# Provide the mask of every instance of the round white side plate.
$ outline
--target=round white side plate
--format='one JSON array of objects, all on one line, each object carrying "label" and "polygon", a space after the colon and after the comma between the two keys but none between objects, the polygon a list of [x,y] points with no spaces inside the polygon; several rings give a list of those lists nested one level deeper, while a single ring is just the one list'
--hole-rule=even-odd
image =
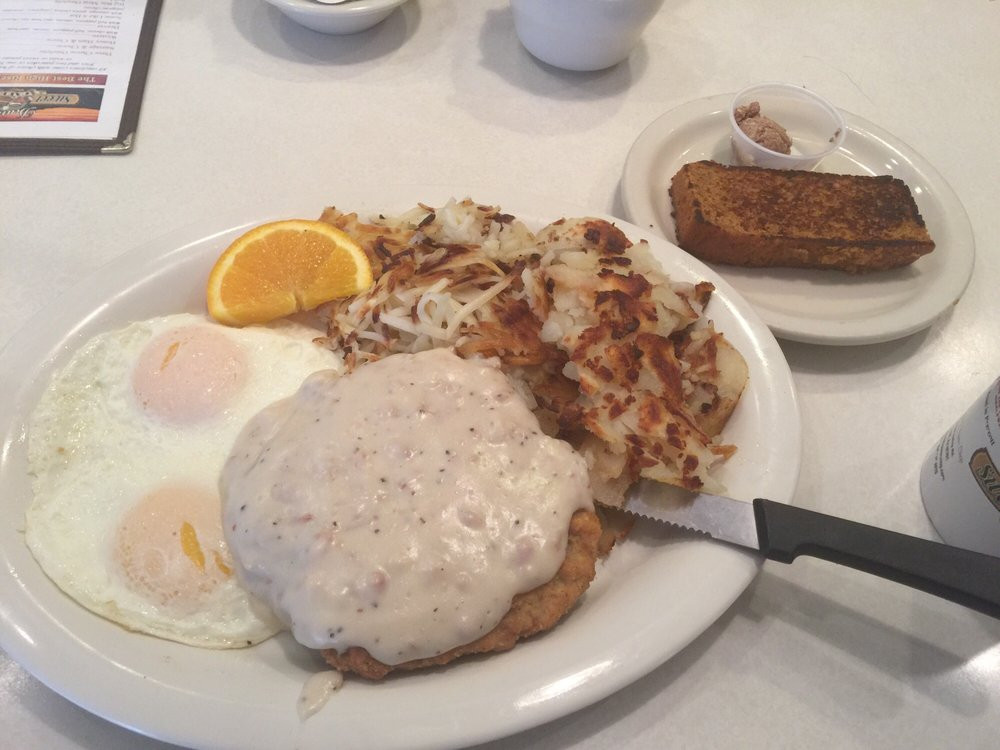
[{"label": "round white side plate", "polygon": [[[934,251],[904,268],[861,275],[850,275],[834,271],[789,268],[759,269],[713,264],[713,268],[740,292],[779,338],[810,343],[834,345],[868,344],[892,340],[924,329],[960,298],[970,279],[974,262],[974,236],[963,205],[942,176],[910,147],[877,126],[851,113],[842,111],[848,130],[843,147],[820,164],[816,171],[845,174],[892,175],[908,184],[936,247]],[[727,116],[731,93],[691,101],[658,117],[638,137],[627,156],[621,187],[626,214],[633,223],[677,242],[668,189],[672,177],[686,163],[702,160],[732,163]]]},{"label": "round white side plate", "polygon": [[[0,355],[0,435],[0,645],[43,683],[87,710],[147,735],[189,747],[249,750],[344,748],[439,748],[465,746],[512,734],[573,712],[631,683],[677,653],[723,613],[758,573],[757,557],[724,545],[642,525],[611,554],[578,607],[549,633],[522,643],[510,652],[372,683],[352,679],[317,713],[304,722],[297,717],[296,702],[307,676],[324,667],[318,658],[283,634],[253,648],[233,651],[202,650],[126,631],[78,606],[49,581],[31,556],[23,540],[24,511],[31,495],[26,456],[26,421],[49,377],[87,337],[137,319],[181,311],[202,311],[205,277],[220,251],[245,227],[220,222],[187,228],[118,258],[59,300],[17,335]],[[722,438],[740,448],[720,474],[731,495],[748,500],[760,495],[789,503],[797,481],[800,455],[800,418],[789,369],[773,336],[747,303],[717,274],[650,231],[618,222],[633,240],[648,236],[656,256],[676,280],[711,280],[718,288],[707,312],[750,363],[750,383]],[[338,201],[363,213],[408,209],[418,202],[443,203],[450,193],[427,190],[403,194],[380,189],[377,200]],[[533,224],[576,213],[557,202],[540,202],[513,195],[499,205]],[[255,214],[253,224],[279,218],[318,215],[321,204],[297,204],[289,210]],[[477,199],[500,199],[480,192]]]}]

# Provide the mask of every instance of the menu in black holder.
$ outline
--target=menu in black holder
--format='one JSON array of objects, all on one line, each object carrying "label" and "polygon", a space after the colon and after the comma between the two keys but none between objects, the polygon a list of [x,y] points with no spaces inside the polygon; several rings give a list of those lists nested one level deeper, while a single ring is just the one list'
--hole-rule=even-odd
[{"label": "menu in black holder", "polygon": [[139,112],[162,0],[0,0],[0,154],[61,153],[128,153],[133,147]]}]

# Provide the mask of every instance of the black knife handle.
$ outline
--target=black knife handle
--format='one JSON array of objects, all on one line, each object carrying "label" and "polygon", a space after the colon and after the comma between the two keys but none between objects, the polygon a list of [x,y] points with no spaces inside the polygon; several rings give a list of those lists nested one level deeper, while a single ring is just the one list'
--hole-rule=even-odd
[{"label": "black knife handle", "polygon": [[756,499],[753,503],[761,552],[769,559],[789,564],[799,555],[812,556],[850,567],[930,593],[1000,619],[1000,558],[894,532],[765,499]]}]

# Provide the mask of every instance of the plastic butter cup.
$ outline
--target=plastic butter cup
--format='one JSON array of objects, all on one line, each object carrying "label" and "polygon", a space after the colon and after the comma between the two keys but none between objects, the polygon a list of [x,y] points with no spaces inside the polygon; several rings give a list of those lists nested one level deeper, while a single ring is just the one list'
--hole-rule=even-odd
[{"label": "plastic butter cup", "polygon": [[[801,86],[782,83],[764,83],[750,86],[738,92],[733,98],[728,115],[732,132],[731,139],[734,159],[737,164],[777,169],[812,170],[825,158],[841,147],[846,135],[846,127],[841,113],[825,99]],[[758,101],[761,115],[769,118],[785,128],[792,141],[790,154],[784,154],[764,147],[754,141],[742,131],[736,121],[735,109]]]}]

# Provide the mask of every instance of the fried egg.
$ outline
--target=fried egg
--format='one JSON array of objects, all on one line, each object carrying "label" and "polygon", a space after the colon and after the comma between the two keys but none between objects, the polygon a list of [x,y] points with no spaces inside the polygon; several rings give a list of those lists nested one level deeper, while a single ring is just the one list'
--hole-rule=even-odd
[{"label": "fried egg", "polygon": [[133,630],[193,645],[218,648],[247,646],[265,639],[282,628],[272,613],[239,585],[222,531],[218,478],[236,435],[253,414],[272,402],[293,394],[307,374],[343,366],[338,355],[313,343],[314,330],[292,324],[227,328],[198,315],[181,314],[151,319],[95,336],[81,347],[51,381],[29,419],[28,452],[34,497],[26,513],[26,542],[42,569],[65,593],[90,610]]}]

